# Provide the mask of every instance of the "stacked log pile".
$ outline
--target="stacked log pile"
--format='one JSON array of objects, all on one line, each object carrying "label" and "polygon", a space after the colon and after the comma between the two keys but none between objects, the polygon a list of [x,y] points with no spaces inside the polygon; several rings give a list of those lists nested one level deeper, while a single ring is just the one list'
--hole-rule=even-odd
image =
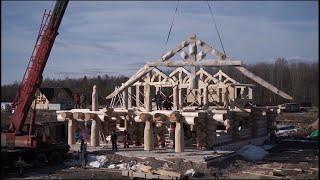
[{"label": "stacked log pile", "polygon": [[269,125],[268,124],[267,111],[266,109],[258,108],[252,108],[250,115],[252,131],[252,137],[258,137],[263,136],[268,134]]},{"label": "stacked log pile", "polygon": [[195,119],[197,136],[196,139],[197,143],[197,147],[200,149],[205,149],[203,148],[210,149],[217,143],[215,143],[217,139],[216,136],[217,123],[216,122],[213,118],[213,114],[212,113],[204,112],[199,112],[198,117]]},{"label": "stacked log pile", "polygon": [[268,130],[267,128],[268,133],[273,134],[275,133],[276,125],[276,119],[277,115],[278,115],[276,111],[268,111],[267,114],[267,120]]},{"label": "stacked log pile", "polygon": [[197,131],[196,136],[197,148],[200,149],[204,149],[204,148],[206,145],[207,139],[206,120],[206,113],[200,112],[199,111],[198,117],[195,118],[195,121],[196,133]]},{"label": "stacked log pile", "polygon": [[168,118],[166,115],[157,113],[157,114],[154,115],[154,120],[156,124],[156,129],[155,127],[157,141],[157,145],[161,147],[164,147],[165,145],[165,133],[167,133],[167,128],[166,130],[165,124]]},{"label": "stacked log pile", "polygon": [[214,145],[217,139],[216,135],[217,125],[217,120],[216,122],[213,118],[213,113],[209,112],[208,111],[207,118],[207,126],[205,127],[207,127],[206,131],[207,129],[206,135],[207,133],[207,145],[206,147],[210,149],[213,148]]}]

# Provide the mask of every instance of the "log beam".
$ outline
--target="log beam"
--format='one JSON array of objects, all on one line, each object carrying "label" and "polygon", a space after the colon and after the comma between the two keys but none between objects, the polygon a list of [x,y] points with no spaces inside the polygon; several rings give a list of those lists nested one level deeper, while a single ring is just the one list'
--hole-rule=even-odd
[{"label": "log beam", "polygon": [[264,87],[286,99],[290,100],[294,99],[291,96],[280,90],[266,81],[259,77],[254,74],[245,68],[240,66],[238,67],[234,67],[238,70],[243,74],[249,78],[253,80]]}]

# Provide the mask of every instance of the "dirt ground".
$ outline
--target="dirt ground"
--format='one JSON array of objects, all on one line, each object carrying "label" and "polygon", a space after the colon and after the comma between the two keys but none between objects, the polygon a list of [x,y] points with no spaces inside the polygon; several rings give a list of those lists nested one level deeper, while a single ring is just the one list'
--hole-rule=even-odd
[{"label": "dirt ground", "polygon": [[[197,177],[188,177],[191,179],[251,179],[259,179],[263,178],[274,179],[280,178],[291,179],[318,179],[319,157],[318,141],[311,142],[304,140],[296,140],[292,141],[286,140],[281,140],[277,146],[269,150],[269,154],[262,161],[254,162],[246,161],[237,155],[230,158],[219,163],[212,163],[209,167],[199,166],[198,164],[190,162],[185,162],[181,159],[171,159],[171,164],[167,161],[163,161],[152,158],[141,159],[133,157],[131,158],[125,157],[115,154],[111,151],[103,154],[107,155],[107,162],[110,164],[125,163],[142,163],[157,168],[166,166],[171,170],[182,173],[191,168],[195,169],[197,173]],[[7,171],[6,178],[13,179],[98,179],[129,179],[121,175],[121,170],[102,168],[97,169],[93,168],[82,169],[82,168],[75,166],[59,165],[61,166],[48,166],[40,168],[35,168],[25,169],[25,173],[23,177],[18,178],[13,170]],[[289,170],[290,173],[279,175],[274,174],[276,169],[279,170]],[[96,152],[90,152],[93,154],[102,154]],[[75,158],[70,155],[69,158]]]},{"label": "dirt ground", "polygon": [[[122,163],[136,163],[140,162],[155,168],[164,167],[183,174],[187,169],[194,169],[197,173],[197,177],[189,177],[189,179],[266,179],[277,179],[281,178],[290,179],[318,179],[319,171],[319,140],[311,141],[300,134],[298,139],[296,135],[290,141],[283,138],[278,138],[278,144],[273,148],[269,150],[269,154],[262,160],[257,162],[246,161],[237,155],[218,163],[214,163],[207,167],[190,162],[186,162],[178,158],[169,160],[172,162],[158,160],[154,158],[141,159],[133,157],[125,157],[115,154],[111,151],[89,152],[92,154],[102,154],[107,156],[107,162],[111,164]],[[97,169],[92,168],[82,169],[76,166],[58,165],[60,166],[48,166],[40,168],[33,168],[25,169],[24,177],[18,177],[12,168],[0,176],[6,179],[129,179],[126,177],[122,176],[120,170],[103,168]],[[308,126],[318,118],[318,112],[306,112],[302,113],[281,113],[278,118],[278,123],[292,124],[302,129],[307,129]],[[51,112],[45,112],[39,115],[43,118],[48,119],[55,118]],[[1,113],[1,121],[3,122],[4,113]],[[70,154],[69,159],[76,158]]]}]

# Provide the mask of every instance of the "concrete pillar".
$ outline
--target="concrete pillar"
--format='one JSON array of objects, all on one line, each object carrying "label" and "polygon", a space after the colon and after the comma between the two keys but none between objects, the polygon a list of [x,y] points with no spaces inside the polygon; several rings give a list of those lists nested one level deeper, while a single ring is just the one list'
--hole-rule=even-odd
[{"label": "concrete pillar", "polygon": [[70,145],[70,146],[74,144],[75,144],[76,141],[75,136],[76,125],[76,121],[72,119],[69,119],[68,122],[68,145]]},{"label": "concrete pillar", "polygon": [[179,108],[179,99],[178,86],[174,86],[173,89],[173,108],[174,110],[178,110]]},{"label": "concrete pillar", "polygon": [[126,88],[123,92],[123,105],[125,109],[128,109],[128,89]]},{"label": "concrete pillar", "polygon": [[96,120],[92,120],[91,129],[91,146],[96,147],[97,145],[98,147],[100,143],[99,140],[99,132],[97,128],[97,122]]},{"label": "concrete pillar", "polygon": [[132,88],[131,87],[132,86],[128,87],[128,108],[132,108]]},{"label": "concrete pillar", "polygon": [[158,86],[154,87],[156,88],[156,93],[160,91],[160,87]]},{"label": "concrete pillar", "polygon": [[99,108],[98,101],[98,94],[96,85],[93,86],[92,97],[92,111],[98,111],[98,106]]},{"label": "concrete pillar", "polygon": [[179,121],[176,122],[175,135],[175,152],[183,152],[184,150],[184,137],[183,122]]},{"label": "concrete pillar", "polygon": [[139,107],[140,95],[140,86],[138,85],[136,85],[136,107]]},{"label": "concrete pillar", "polygon": [[152,125],[150,121],[146,121],[145,123],[144,134],[144,150],[148,150],[149,151],[153,149],[153,130]]},{"label": "concrete pillar", "polygon": [[151,96],[150,92],[151,88],[150,90],[150,85],[148,84],[147,83],[144,87],[144,103],[146,112],[151,112],[152,110],[152,103],[151,99],[152,100],[150,96]]}]

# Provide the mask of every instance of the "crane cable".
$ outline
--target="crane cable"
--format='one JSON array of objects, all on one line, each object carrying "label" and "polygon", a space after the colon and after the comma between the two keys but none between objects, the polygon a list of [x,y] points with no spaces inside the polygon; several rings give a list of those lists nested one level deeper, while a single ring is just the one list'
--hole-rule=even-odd
[{"label": "crane cable", "polygon": [[167,36],[164,48],[165,50],[166,47],[171,34],[172,29],[174,24],[175,17],[177,13],[178,8],[180,0],[178,0],[176,6],[175,10],[171,23],[169,31],[167,35]]},{"label": "crane cable", "polygon": [[212,20],[214,25],[219,38],[220,43],[222,48],[225,55],[226,57],[226,53],[223,45],[219,31],[217,27],[216,22],[214,18],[214,17],[211,7],[209,3],[209,0],[207,2],[207,3],[211,16]]}]

